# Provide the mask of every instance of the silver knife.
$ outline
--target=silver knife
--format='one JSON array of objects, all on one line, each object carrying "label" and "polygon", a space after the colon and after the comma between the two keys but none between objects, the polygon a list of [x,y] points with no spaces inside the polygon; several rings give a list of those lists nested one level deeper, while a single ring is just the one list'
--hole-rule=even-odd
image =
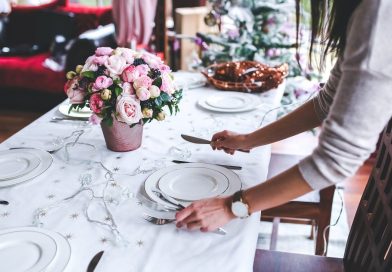
[{"label": "silver knife", "polygon": [[[227,165],[217,164],[213,164],[215,165],[223,167],[228,169],[235,170],[241,170],[242,168],[241,166]],[[171,161],[178,164],[189,163],[194,163],[192,162],[177,160],[173,160]]]},{"label": "silver knife", "polygon": [[[212,141],[208,140],[205,139],[192,136],[183,134],[181,134],[181,137],[185,140],[189,142],[191,142],[197,144],[210,144],[211,142]],[[251,151],[247,150],[238,149],[237,151],[248,153]]]},{"label": "silver knife", "polygon": [[88,266],[87,271],[88,272],[92,272],[94,271],[102,256],[104,252],[105,251],[101,251],[97,253],[91,260]]},{"label": "silver knife", "polygon": [[9,202],[4,200],[0,200],[0,204],[3,205],[9,205]]}]

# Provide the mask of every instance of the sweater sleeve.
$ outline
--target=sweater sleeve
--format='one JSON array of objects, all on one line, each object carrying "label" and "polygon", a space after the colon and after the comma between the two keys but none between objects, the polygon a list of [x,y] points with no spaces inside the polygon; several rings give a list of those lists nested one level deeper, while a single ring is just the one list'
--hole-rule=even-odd
[{"label": "sweater sleeve", "polygon": [[311,155],[307,157],[299,163],[299,168],[303,177],[313,189],[321,189],[341,181],[353,175],[359,167],[375,148],[379,135],[392,115],[392,53],[389,49],[389,43],[392,39],[392,0],[363,0],[353,14],[350,28],[348,32],[345,52],[340,66],[341,74],[329,112],[323,123],[318,146]]},{"label": "sweater sleeve", "polygon": [[342,60],[339,58],[331,71],[327,82],[319,92],[317,96],[313,100],[315,111],[320,121],[324,120],[327,116],[335,95],[337,87],[339,83],[341,75],[340,65]]}]

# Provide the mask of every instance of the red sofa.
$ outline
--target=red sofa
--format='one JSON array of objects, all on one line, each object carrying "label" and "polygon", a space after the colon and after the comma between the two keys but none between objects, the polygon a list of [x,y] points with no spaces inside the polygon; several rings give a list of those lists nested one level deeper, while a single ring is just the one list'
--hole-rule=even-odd
[{"label": "red sofa", "polygon": [[[34,91],[34,94],[42,94],[47,96],[64,97],[63,88],[65,81],[65,71],[59,72],[55,72],[43,66],[43,62],[52,54],[49,50],[48,37],[44,34],[50,32],[55,33],[56,28],[61,28],[67,38],[77,40],[78,35],[87,30],[96,28],[100,25],[105,25],[112,22],[110,7],[87,7],[75,4],[57,3],[54,6],[48,7],[43,11],[51,16],[42,16],[42,10],[35,8],[32,9],[23,7],[13,9],[13,10],[7,19],[6,30],[1,30],[7,32],[0,40],[0,47],[3,51],[21,44],[39,44],[42,37],[44,39],[42,47],[35,52],[23,52],[23,55],[13,54],[4,54],[0,56],[0,91],[8,97]],[[37,27],[37,22],[46,18],[42,17],[58,16],[63,16],[61,20],[49,29],[42,31]],[[80,63],[83,59],[75,60],[75,56],[66,55],[66,63]],[[82,53],[78,57],[86,57]],[[41,24],[49,24],[46,22],[41,22]],[[73,49],[74,55],[77,50]]]}]

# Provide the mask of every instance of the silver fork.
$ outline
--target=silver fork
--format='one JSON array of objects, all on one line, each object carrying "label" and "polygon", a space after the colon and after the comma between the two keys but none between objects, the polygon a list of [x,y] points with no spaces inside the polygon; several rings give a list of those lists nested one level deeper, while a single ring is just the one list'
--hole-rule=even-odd
[{"label": "silver fork", "polygon": [[167,219],[159,218],[145,214],[143,214],[143,218],[147,221],[156,225],[163,225],[172,223],[176,221],[175,219]]}]

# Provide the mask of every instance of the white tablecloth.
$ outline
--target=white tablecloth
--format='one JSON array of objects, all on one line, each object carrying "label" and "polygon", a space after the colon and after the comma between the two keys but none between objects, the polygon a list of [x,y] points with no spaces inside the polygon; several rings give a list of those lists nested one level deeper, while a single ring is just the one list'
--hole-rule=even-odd
[{"label": "white tablecloth", "polygon": [[[115,242],[113,234],[105,227],[87,221],[82,209],[90,202],[88,193],[82,193],[70,202],[49,211],[42,216],[43,227],[57,231],[68,239],[72,250],[70,261],[65,271],[84,271],[92,257],[101,250],[105,251],[96,271],[222,271],[252,271],[259,224],[259,214],[255,214],[245,220],[234,220],[224,227],[228,232],[227,236],[177,229],[174,224],[159,226],[147,222],[140,215],[140,204],[134,196],[149,174],[140,174],[134,176],[116,175],[113,185],[113,194],[118,196],[128,191],[130,198],[117,197],[121,202],[114,201],[109,207],[121,233],[127,241],[127,245]],[[156,160],[172,166],[171,159],[178,159],[175,154],[170,152],[172,147],[176,146],[183,150],[188,149],[192,154],[188,161],[198,161],[242,166],[243,170],[237,172],[245,187],[253,185],[263,181],[267,174],[270,151],[270,146],[255,149],[249,154],[237,152],[234,156],[212,151],[209,146],[197,145],[185,142],[180,138],[180,133],[210,137],[213,132],[225,129],[232,129],[238,131],[250,131],[256,128],[267,109],[277,105],[282,95],[282,88],[259,95],[262,101],[270,105],[250,112],[231,114],[218,114],[201,109],[195,104],[199,98],[219,92],[206,87],[185,91],[180,113],[162,122],[155,122],[145,125],[142,147],[132,152],[118,153],[107,150],[100,127],[96,126],[87,130],[79,141],[94,144],[105,166],[118,173],[131,173],[139,166],[148,164]],[[84,174],[91,174],[93,185],[104,181],[104,170],[94,165],[69,165],[62,159],[63,149],[54,154],[54,162],[46,172],[32,180],[15,186],[0,189],[0,199],[9,200],[10,206],[0,206],[0,228],[28,226],[33,224],[33,214],[36,209],[45,207],[73,194],[80,186],[80,177]],[[66,137],[79,126],[72,122],[50,123],[50,119],[55,115],[60,115],[55,108],[0,145],[1,150],[19,146],[43,148],[57,137]],[[89,213],[92,218],[102,221],[109,220],[98,202],[90,206]],[[272,112],[266,119],[266,123],[277,115]],[[94,190],[98,196],[102,187],[98,186]],[[90,154],[79,154],[82,157]]]}]

